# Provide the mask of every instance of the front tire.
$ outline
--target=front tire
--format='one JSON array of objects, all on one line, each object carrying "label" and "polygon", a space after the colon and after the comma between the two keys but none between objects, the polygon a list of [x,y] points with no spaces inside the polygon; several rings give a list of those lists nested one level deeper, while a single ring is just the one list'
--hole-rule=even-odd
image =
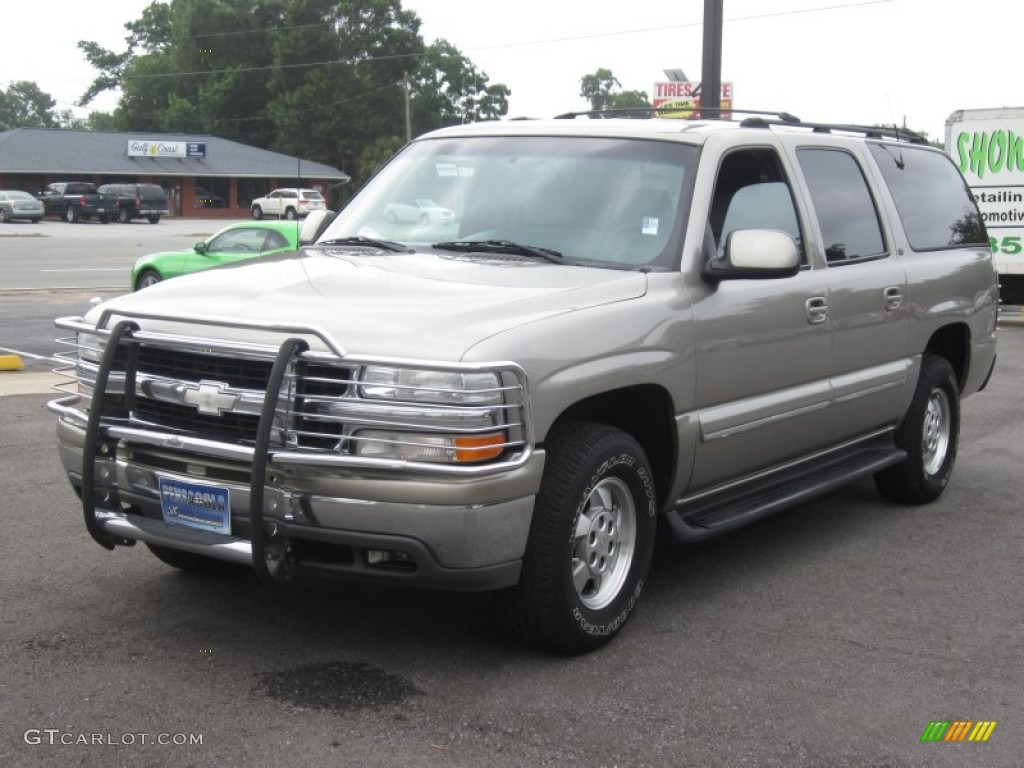
[{"label": "front tire", "polygon": [[650,465],[641,447],[631,436],[618,429],[594,423],[569,423],[554,431],[546,443],[546,465],[535,508],[519,585],[501,594],[501,605],[506,623],[512,631],[529,644],[562,653],[575,654],[591,651],[604,645],[619,632],[631,614],[642,591],[653,556],[657,518],[657,503]]},{"label": "front tire", "polygon": [[148,217],[148,220],[150,224],[158,224],[162,218],[158,215],[152,215]]},{"label": "front tire", "polygon": [[159,273],[152,269],[145,269],[139,276],[136,282],[135,290],[137,291],[160,282],[162,278]]},{"label": "front tire", "polygon": [[7,216],[6,211],[2,208],[0,208],[0,224],[6,223],[7,221]]},{"label": "front tire", "polygon": [[907,504],[924,504],[937,499],[943,492],[951,477],[956,457],[960,427],[960,408],[959,389],[953,368],[946,359],[935,355],[924,354],[919,380],[910,406],[896,435],[896,446],[906,451],[907,459],[874,475],[876,486],[882,495],[891,501]]},{"label": "front tire", "polygon": [[263,215],[261,207],[258,205],[252,207],[251,212],[252,218],[255,220],[261,220]]}]

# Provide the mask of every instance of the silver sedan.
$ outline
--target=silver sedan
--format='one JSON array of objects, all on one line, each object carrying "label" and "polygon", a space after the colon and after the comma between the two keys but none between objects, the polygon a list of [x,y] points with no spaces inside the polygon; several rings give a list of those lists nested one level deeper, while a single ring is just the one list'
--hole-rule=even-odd
[{"label": "silver sedan", "polygon": [[0,190],[0,224],[16,219],[25,219],[37,223],[44,215],[44,207],[42,202],[26,192],[14,190]]}]

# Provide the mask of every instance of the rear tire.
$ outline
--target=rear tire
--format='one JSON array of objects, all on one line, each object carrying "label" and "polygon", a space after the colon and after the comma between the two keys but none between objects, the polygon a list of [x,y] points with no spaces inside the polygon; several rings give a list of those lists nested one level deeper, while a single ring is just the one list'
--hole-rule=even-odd
[{"label": "rear tire", "polygon": [[152,215],[148,217],[149,224],[154,224],[154,225],[159,223],[161,219],[162,218],[158,215]]},{"label": "rear tire", "polygon": [[118,221],[123,224],[130,223],[131,217],[126,209],[121,208],[118,213]]},{"label": "rear tire", "polygon": [[65,209],[63,217],[67,222],[73,224],[78,223],[80,219],[80,215],[77,209],[73,207],[69,207]]},{"label": "rear tire", "polygon": [[952,366],[945,358],[928,354],[924,354],[918,383],[910,406],[896,435],[896,446],[906,451],[907,457],[903,462],[881,471],[874,476],[876,487],[883,496],[892,501],[907,504],[924,504],[937,499],[943,492],[951,477],[956,457],[960,427],[960,409],[959,390]]},{"label": "rear tire", "polygon": [[174,549],[154,544],[146,543],[147,547],[159,560],[168,565],[189,573],[202,574],[212,574],[236,571],[241,567],[230,563],[192,553]]},{"label": "rear tire", "polygon": [[567,654],[585,653],[603,646],[619,632],[631,614],[642,591],[652,559],[657,521],[657,503],[650,465],[640,445],[624,431],[600,424],[571,422],[554,431],[546,443],[546,465],[535,507],[519,585],[500,594],[503,617],[510,630],[530,645]]},{"label": "rear tire", "polygon": [[294,208],[289,207],[285,210],[284,217],[286,220],[293,221],[297,218],[297,214]]}]

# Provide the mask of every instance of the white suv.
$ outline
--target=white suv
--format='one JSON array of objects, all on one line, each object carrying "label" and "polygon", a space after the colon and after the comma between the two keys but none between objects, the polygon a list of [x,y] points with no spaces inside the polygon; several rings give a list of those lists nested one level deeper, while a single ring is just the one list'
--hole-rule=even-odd
[{"label": "white suv", "polygon": [[305,216],[313,210],[326,210],[326,203],[320,192],[311,189],[291,188],[275,189],[267,195],[253,200],[251,204],[251,214],[253,219],[260,220],[266,214],[290,220]]}]

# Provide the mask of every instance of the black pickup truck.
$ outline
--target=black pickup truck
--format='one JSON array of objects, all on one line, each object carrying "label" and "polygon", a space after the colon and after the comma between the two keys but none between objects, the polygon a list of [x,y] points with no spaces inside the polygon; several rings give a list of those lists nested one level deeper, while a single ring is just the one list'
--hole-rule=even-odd
[{"label": "black pickup truck", "polygon": [[95,217],[102,223],[107,223],[117,215],[118,202],[116,196],[99,193],[95,184],[84,182],[56,182],[47,186],[37,197],[44,203],[45,215],[56,215],[70,223],[75,223]]},{"label": "black pickup truck", "polygon": [[161,217],[169,213],[166,193],[159,185],[142,183],[114,183],[100,186],[97,191],[114,197],[116,209],[115,217],[122,223],[127,223],[136,218],[146,218],[152,224],[158,224]]}]

